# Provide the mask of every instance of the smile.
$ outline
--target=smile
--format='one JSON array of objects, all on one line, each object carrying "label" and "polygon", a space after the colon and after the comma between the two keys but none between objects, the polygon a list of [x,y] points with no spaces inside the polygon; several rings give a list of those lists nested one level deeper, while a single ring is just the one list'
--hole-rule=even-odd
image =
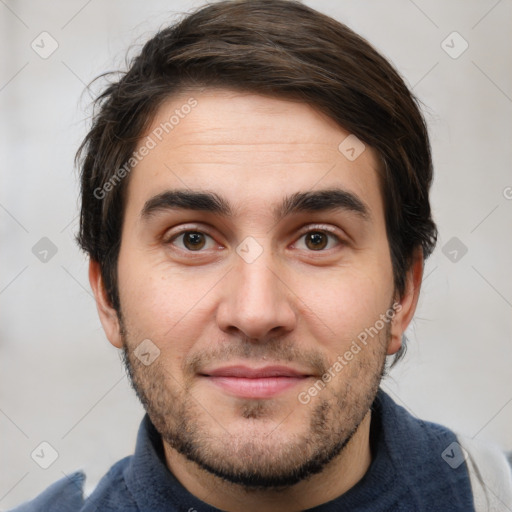
[{"label": "smile", "polygon": [[201,374],[201,377],[206,379],[213,385],[218,387],[228,394],[241,398],[249,398],[258,399],[270,398],[292,388],[305,381],[310,375],[304,374],[291,368],[282,366],[269,366],[257,369],[243,366],[232,366],[212,370]]}]

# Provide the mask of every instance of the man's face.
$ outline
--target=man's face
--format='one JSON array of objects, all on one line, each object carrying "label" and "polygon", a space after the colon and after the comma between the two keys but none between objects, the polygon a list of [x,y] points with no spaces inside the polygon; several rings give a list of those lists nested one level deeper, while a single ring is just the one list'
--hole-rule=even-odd
[{"label": "man's face", "polygon": [[[210,90],[173,98],[161,106],[147,134],[157,143],[135,167],[129,178],[118,268],[118,279],[123,328],[122,338],[133,383],[157,429],[161,432],[168,451],[176,450],[209,471],[240,484],[291,485],[321,468],[340,452],[367,414],[377,390],[386,355],[397,350],[389,344],[391,321],[383,322],[381,315],[389,311],[395,299],[391,264],[375,153],[368,147],[359,155],[341,145],[349,133],[305,104],[226,90]],[[145,339],[142,361],[133,352]],[[182,108],[192,95],[198,103],[192,108]],[[153,146],[144,135],[138,148]],[[177,109],[181,115],[172,119],[172,130],[167,123]]]}]

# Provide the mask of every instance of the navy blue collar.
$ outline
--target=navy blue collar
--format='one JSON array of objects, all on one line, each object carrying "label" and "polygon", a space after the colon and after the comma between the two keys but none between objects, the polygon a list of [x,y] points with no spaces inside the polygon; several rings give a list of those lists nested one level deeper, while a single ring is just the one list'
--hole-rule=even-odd
[{"label": "navy blue collar", "polygon": [[[371,438],[372,456],[371,466],[361,481],[343,495],[332,501],[310,510],[317,512],[331,512],[345,510],[365,512],[441,510],[448,512],[470,512],[474,510],[470,483],[466,463],[453,470],[441,456],[445,448],[456,440],[456,436],[446,428],[416,419],[380,389],[372,408]],[[209,506],[190,493],[179,483],[166,466],[161,437],[146,414],[139,429],[135,454],[122,472],[127,489],[141,511],[154,512],[160,510],[184,510],[194,509],[200,512],[218,512],[216,508]]]}]

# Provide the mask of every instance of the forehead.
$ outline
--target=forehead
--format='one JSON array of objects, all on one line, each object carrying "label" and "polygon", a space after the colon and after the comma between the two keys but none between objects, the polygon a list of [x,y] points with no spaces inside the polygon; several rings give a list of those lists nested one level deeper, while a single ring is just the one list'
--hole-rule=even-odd
[{"label": "forehead", "polygon": [[[379,213],[383,209],[378,185],[377,158],[372,148],[366,147],[328,117],[305,103],[239,91],[207,89],[201,92],[185,92],[166,101],[160,106],[149,128],[138,144],[137,153],[145,153],[131,172],[127,205],[136,203],[140,211],[142,202],[166,189],[185,188],[222,191],[236,200],[262,204],[278,201],[280,197],[317,188],[340,186],[357,195],[367,204],[370,212]],[[143,152],[144,146],[151,149]]]},{"label": "forehead", "polygon": [[[267,150],[276,152],[284,162],[318,162],[337,155],[340,138],[348,135],[334,121],[307,104],[285,99],[222,89],[207,90],[198,94],[184,93],[163,103],[158,110],[148,131],[148,135],[161,133],[163,146],[170,144],[176,149],[186,146],[201,146],[201,150],[209,150],[214,157],[217,151],[218,156],[231,145],[230,152],[252,152],[254,157],[259,154],[266,159],[267,155],[261,152]],[[188,108],[189,103],[196,105]]]}]

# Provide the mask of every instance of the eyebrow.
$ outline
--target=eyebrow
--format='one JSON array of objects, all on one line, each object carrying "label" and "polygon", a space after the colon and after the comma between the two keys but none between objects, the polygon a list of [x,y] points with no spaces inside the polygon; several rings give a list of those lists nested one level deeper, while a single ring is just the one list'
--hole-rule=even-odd
[{"label": "eyebrow", "polygon": [[[363,220],[367,221],[371,219],[370,211],[366,204],[357,196],[351,192],[338,188],[329,188],[324,190],[301,192],[295,193],[285,198],[278,206],[273,209],[273,213],[276,220],[280,220],[287,216],[297,213],[306,212],[315,212],[335,210],[342,210],[354,213]],[[165,191],[149,199],[145,204],[141,212],[141,219],[146,220],[160,212],[170,210],[191,210],[208,212],[227,217],[234,217],[234,211],[227,200],[213,192],[201,192],[182,189]]]},{"label": "eyebrow", "polygon": [[362,219],[366,221],[371,220],[370,210],[360,198],[351,192],[337,188],[332,188],[316,191],[298,192],[284,199],[281,205],[274,209],[274,216],[279,220],[291,214],[302,212],[310,212],[336,210],[342,210],[354,213]]}]

